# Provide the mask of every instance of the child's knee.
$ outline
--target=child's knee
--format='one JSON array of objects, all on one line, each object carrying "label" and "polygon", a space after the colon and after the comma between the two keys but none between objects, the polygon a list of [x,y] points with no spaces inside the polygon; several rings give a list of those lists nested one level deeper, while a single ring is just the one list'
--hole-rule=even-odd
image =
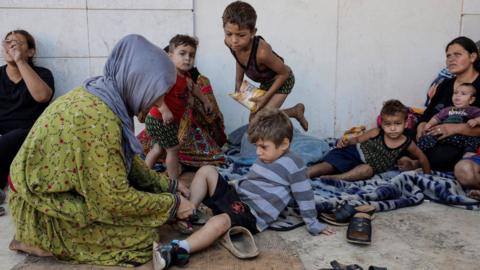
[{"label": "child's knee", "polygon": [[228,214],[224,213],[222,214],[216,215],[209,219],[207,224],[210,223],[212,224],[208,226],[210,226],[214,227],[215,230],[219,232],[226,232],[231,226],[231,220]]},{"label": "child's knee", "polygon": [[474,175],[475,173],[474,168],[470,162],[466,161],[462,161],[462,162],[457,163],[454,169],[454,174],[458,182],[463,186],[467,186],[471,185],[474,181]]},{"label": "child's knee", "polygon": [[174,154],[178,153],[180,147],[178,146],[180,145],[176,145],[168,148],[166,148],[167,153],[176,153]]}]

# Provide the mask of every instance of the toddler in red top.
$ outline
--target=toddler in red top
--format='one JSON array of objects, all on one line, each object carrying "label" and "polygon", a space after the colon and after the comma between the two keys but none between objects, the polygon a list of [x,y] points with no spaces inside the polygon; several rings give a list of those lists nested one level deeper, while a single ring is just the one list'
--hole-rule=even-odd
[{"label": "toddler in red top", "polygon": [[170,58],[176,67],[177,73],[176,83],[164,97],[150,109],[149,113],[145,119],[146,129],[151,138],[154,145],[146,157],[146,163],[151,169],[161,154],[162,148],[166,150],[166,158],[165,163],[169,177],[176,180],[180,172],[180,167],[178,159],[179,142],[177,138],[178,128],[181,119],[186,109],[190,92],[202,101],[207,112],[211,111],[211,106],[208,100],[193,83],[189,74],[190,69],[193,67],[198,41],[194,38],[187,35],[176,35],[170,40],[169,47],[169,54]]}]

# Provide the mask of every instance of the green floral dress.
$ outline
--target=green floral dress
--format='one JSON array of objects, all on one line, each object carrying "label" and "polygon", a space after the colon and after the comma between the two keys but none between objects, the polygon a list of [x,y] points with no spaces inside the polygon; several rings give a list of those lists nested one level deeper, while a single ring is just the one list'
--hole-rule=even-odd
[{"label": "green floral dress", "polygon": [[158,238],[157,228],[175,216],[179,201],[178,196],[171,193],[176,190],[176,182],[170,182],[167,177],[159,175],[147,168],[139,157],[134,158],[129,176],[126,171],[122,147],[122,132],[120,119],[100,99],[80,87],[59,98],[47,108],[34,125],[11,166],[11,178],[15,192],[10,193],[9,204],[16,227],[16,239],[51,252],[59,259],[83,263],[107,265],[129,265],[148,262],[152,257],[152,242]]}]

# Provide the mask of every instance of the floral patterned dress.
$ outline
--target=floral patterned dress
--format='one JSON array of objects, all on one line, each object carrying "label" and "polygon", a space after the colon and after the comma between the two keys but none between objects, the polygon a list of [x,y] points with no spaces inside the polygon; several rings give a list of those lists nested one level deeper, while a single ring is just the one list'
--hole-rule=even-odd
[{"label": "floral patterned dress", "polygon": [[51,252],[59,259],[83,263],[107,265],[134,265],[152,260],[152,242],[158,238],[157,228],[175,216],[179,201],[178,196],[172,193],[176,188],[176,184],[148,169],[137,156],[132,163],[132,168],[128,176],[125,166],[122,145],[122,132],[120,120],[100,99],[80,87],[59,98],[47,108],[34,125],[12,164],[11,171],[11,178],[14,190],[10,194],[9,204],[16,227],[15,239],[28,244],[34,245]]}]

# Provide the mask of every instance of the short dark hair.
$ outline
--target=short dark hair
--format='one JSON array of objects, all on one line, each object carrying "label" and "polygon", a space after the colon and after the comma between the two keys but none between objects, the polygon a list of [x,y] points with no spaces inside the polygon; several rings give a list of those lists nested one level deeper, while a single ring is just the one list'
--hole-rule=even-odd
[{"label": "short dark hair", "polygon": [[476,69],[475,70],[480,72],[480,59],[479,50],[477,46],[474,41],[469,38],[464,36],[461,36],[454,39],[447,44],[445,51],[448,51],[448,48],[453,45],[456,44],[462,47],[471,54],[475,53],[477,57],[472,66]]},{"label": "short dark hair", "polygon": [[222,16],[223,24],[224,28],[227,23],[235,24],[239,26],[239,28],[247,28],[252,31],[255,29],[257,17],[255,9],[249,4],[245,2],[241,1],[236,1],[231,3],[226,7]]},{"label": "short dark hair", "polygon": [[[23,36],[26,39],[27,43],[28,49],[34,49],[36,53],[36,45],[35,41],[33,37],[30,33],[25,30],[21,29],[16,29],[18,30],[13,30],[7,33],[5,36],[4,40],[6,40],[10,35],[15,34],[19,34]],[[33,60],[33,56],[28,58],[28,63],[33,67],[34,65]]]},{"label": "short dark hair", "polygon": [[255,143],[259,140],[269,140],[273,142],[277,147],[281,145],[286,137],[291,142],[293,135],[293,127],[291,122],[288,116],[282,111],[278,109],[266,107],[259,111],[250,122],[248,130],[248,138],[251,143]]},{"label": "short dark hair", "polygon": [[169,51],[169,52],[173,52],[175,48],[182,45],[186,46],[190,46],[194,48],[196,51],[198,44],[198,40],[194,37],[188,36],[190,35],[186,35],[176,34],[169,42],[169,47],[168,45]]},{"label": "short dark hair", "polygon": [[468,87],[472,89],[473,91],[473,92],[472,96],[476,96],[477,90],[475,86],[471,83],[463,83],[459,85],[459,87],[462,86]]},{"label": "short dark hair", "polygon": [[408,114],[408,108],[402,103],[398,100],[393,99],[385,101],[384,103],[380,113],[382,117],[388,115],[388,116],[392,116],[398,114],[398,113],[403,115],[405,119],[407,118]]}]

